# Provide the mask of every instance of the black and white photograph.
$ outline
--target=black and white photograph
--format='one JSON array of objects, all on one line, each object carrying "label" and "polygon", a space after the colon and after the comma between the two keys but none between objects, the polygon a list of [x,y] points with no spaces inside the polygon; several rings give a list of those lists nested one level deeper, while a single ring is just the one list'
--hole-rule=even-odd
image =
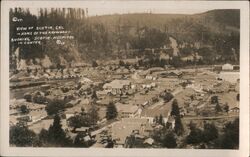
[{"label": "black and white photograph", "polygon": [[79,2],[78,6],[57,5],[49,6],[12,6],[8,8],[8,39],[7,52],[2,52],[7,56],[8,70],[6,74],[8,78],[8,92],[6,105],[8,109],[8,143],[10,148],[86,148],[104,149],[110,151],[120,148],[130,150],[185,150],[228,150],[239,151],[242,138],[241,121],[247,112],[249,118],[248,106],[243,108],[248,110],[242,112],[242,106],[249,105],[249,101],[242,103],[242,93],[248,94],[249,86],[245,80],[249,81],[249,76],[242,81],[242,65],[248,62],[247,50],[242,45],[242,18],[243,14],[241,8],[211,7],[186,7],[178,8],[167,7],[167,2],[161,1],[143,3],[143,1],[131,1],[127,3],[119,1],[100,1],[90,5],[83,5]]}]

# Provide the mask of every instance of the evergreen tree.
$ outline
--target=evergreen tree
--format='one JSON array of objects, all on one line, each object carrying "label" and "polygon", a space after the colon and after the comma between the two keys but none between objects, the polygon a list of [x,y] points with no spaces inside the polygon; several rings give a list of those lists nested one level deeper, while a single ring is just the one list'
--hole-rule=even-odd
[{"label": "evergreen tree", "polygon": [[109,102],[108,108],[107,106],[106,117],[108,120],[116,118],[118,114],[116,107],[112,101],[110,104]]},{"label": "evergreen tree", "polygon": [[171,117],[172,115],[175,119],[175,129],[174,127],[175,132],[177,135],[181,135],[182,134],[184,129],[183,130],[183,126],[181,120],[179,108],[178,103],[176,99],[175,98],[172,104],[172,106]]},{"label": "evergreen tree", "polygon": [[94,90],[91,96],[91,97],[93,100],[97,100],[98,98],[95,90]]},{"label": "evergreen tree", "polygon": [[42,146],[47,146],[50,144],[48,143],[49,135],[48,130],[42,129],[39,134],[38,137],[39,135],[39,141],[41,142]]},{"label": "evergreen tree", "polygon": [[203,139],[204,143],[205,141],[206,143],[215,139],[218,137],[218,131],[214,124],[212,123],[213,124],[208,123],[204,123]]},{"label": "evergreen tree", "polygon": [[75,138],[74,143],[74,147],[82,147],[80,148],[84,147],[82,148],[87,148],[94,144],[94,141],[92,140],[91,139],[86,141],[84,138],[84,137],[89,136],[85,133],[78,133],[76,137]]},{"label": "evergreen tree", "polygon": [[10,144],[14,145],[18,147],[21,147],[34,146],[33,144],[35,137],[36,139],[36,135],[33,131],[29,130],[27,126],[16,124],[18,125],[12,126],[10,128],[10,136],[9,134],[10,138]]},{"label": "evergreen tree", "polygon": [[66,134],[62,128],[61,121],[60,117],[56,114],[54,117],[54,119],[53,124],[49,127],[48,132],[48,142],[52,144],[54,144],[54,146],[68,146],[72,145],[71,141],[67,136],[66,138]]},{"label": "evergreen tree", "polygon": [[224,111],[228,113],[229,111],[229,105],[226,103],[223,109],[224,109]]},{"label": "evergreen tree", "polygon": [[119,62],[119,66],[125,66],[125,65],[124,61],[120,60]]},{"label": "evergreen tree", "polygon": [[219,143],[219,147],[223,149],[238,149],[239,147],[239,118],[236,119],[232,122],[230,122],[226,124],[224,129],[223,130],[223,134],[220,138]]},{"label": "evergreen tree", "polygon": [[46,107],[45,110],[46,110],[48,115],[52,115],[56,114],[60,111],[64,109],[65,101],[59,100],[52,100],[54,101],[50,101]]},{"label": "evergreen tree", "polygon": [[168,101],[172,100],[173,96],[174,97],[170,92],[165,91],[161,97],[162,97],[165,102],[170,102]]},{"label": "evergreen tree", "polygon": [[219,104],[218,96],[212,96],[211,99],[211,104]]},{"label": "evergreen tree", "polygon": [[83,117],[86,115],[77,115],[70,117],[68,120],[68,125],[73,128],[73,133],[76,129],[77,128],[81,128],[79,127],[85,126],[89,126],[89,122],[88,125],[85,124],[87,124],[87,120]]},{"label": "evergreen tree", "polygon": [[97,107],[93,106],[92,106],[89,111],[88,114],[89,114],[89,118],[91,122],[91,125],[96,125],[96,124],[99,119],[98,111]]},{"label": "evergreen tree", "polygon": [[159,119],[159,124],[164,125],[164,120],[162,114],[160,114]]},{"label": "evergreen tree", "polygon": [[96,61],[93,61],[92,63],[92,67],[98,67],[98,65]]},{"label": "evergreen tree", "polygon": [[177,135],[181,135],[182,134],[184,130],[180,116],[176,116],[178,117],[175,117],[175,125],[174,130]]},{"label": "evergreen tree", "polygon": [[197,128],[196,127],[195,125],[191,124],[190,127],[190,132],[188,136],[186,138],[186,142],[189,144],[198,144],[202,142],[203,138],[203,134],[201,129]]},{"label": "evergreen tree", "polygon": [[163,147],[172,148],[176,148],[177,145],[175,136],[173,132],[171,131],[167,133],[164,138],[162,143],[163,145]]},{"label": "evergreen tree", "polygon": [[159,121],[159,117],[157,116],[155,116],[154,121],[156,123],[160,122]]},{"label": "evergreen tree", "polygon": [[180,113],[178,103],[176,99],[175,98],[172,104],[172,107],[171,116],[179,117],[180,115]]},{"label": "evergreen tree", "polygon": [[20,112],[24,114],[29,113],[29,110],[26,105],[21,105],[20,110],[22,111]]},{"label": "evergreen tree", "polygon": [[215,109],[217,113],[222,111],[221,106],[217,103],[215,107]]}]

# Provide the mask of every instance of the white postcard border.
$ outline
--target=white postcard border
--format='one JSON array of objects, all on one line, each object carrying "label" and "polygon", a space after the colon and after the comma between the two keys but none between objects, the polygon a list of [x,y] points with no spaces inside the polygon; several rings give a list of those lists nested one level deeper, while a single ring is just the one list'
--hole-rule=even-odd
[{"label": "white postcard border", "polygon": [[[96,5],[99,3],[103,3],[103,1],[59,1],[61,2],[55,1],[2,1],[1,12],[1,67],[1,155],[6,156],[139,156],[143,156],[147,157],[152,156],[165,156],[178,157],[182,156],[189,157],[209,157],[214,156],[241,157],[249,156],[249,3],[245,1],[241,2],[237,1],[170,1],[144,1],[126,1],[129,3],[138,3],[148,5],[161,5],[165,4],[166,8],[171,7],[195,8],[220,9],[241,9],[240,42],[240,150],[202,150],[180,149],[123,149],[117,148],[113,149],[93,148],[23,148],[9,147],[9,72],[9,8],[12,7],[79,7],[87,3],[89,4]],[[105,1],[105,4],[117,5],[118,1]]]}]

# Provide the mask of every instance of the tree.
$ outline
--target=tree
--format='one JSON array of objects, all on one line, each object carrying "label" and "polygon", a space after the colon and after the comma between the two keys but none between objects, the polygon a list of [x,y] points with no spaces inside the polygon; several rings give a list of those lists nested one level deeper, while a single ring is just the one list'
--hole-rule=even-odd
[{"label": "tree", "polygon": [[48,146],[48,142],[49,136],[48,130],[47,130],[43,128],[40,132],[38,136],[39,136],[39,141],[41,142],[42,146]]},{"label": "tree", "polygon": [[76,128],[85,127],[89,127],[95,125],[96,125],[97,121],[99,120],[98,109],[96,107],[92,106],[89,110],[87,114],[84,110],[84,108],[82,108],[82,113],[80,115],[76,115],[69,118],[68,121],[69,126],[73,128],[73,130],[74,132]]},{"label": "tree", "polygon": [[182,134],[184,130],[180,116],[176,116],[178,117],[175,117],[175,125],[174,129],[176,134],[179,135],[181,135]]},{"label": "tree", "polygon": [[50,101],[49,104],[45,107],[45,111],[46,110],[48,115],[51,115],[56,114],[60,111],[64,109],[65,102],[61,100],[52,100],[54,101]]},{"label": "tree", "polygon": [[191,124],[190,127],[190,132],[188,136],[187,135],[186,140],[187,144],[198,144],[202,142],[202,136],[203,138],[202,130],[198,128],[195,128],[197,127],[193,124]]},{"label": "tree", "polygon": [[217,103],[215,107],[215,109],[217,113],[222,111],[221,106]]},{"label": "tree", "polygon": [[239,118],[236,118],[233,122],[229,122],[226,124],[224,129],[223,130],[223,134],[220,138],[219,145],[220,148],[225,149],[235,149],[239,148]]},{"label": "tree", "polygon": [[175,116],[176,117],[180,116],[180,113],[177,100],[175,98],[172,104],[172,107],[171,116]]},{"label": "tree", "polygon": [[226,103],[223,109],[224,109],[224,111],[228,113],[229,111],[229,105]]},{"label": "tree", "polygon": [[94,141],[90,139],[91,140],[85,140],[84,137],[89,136],[85,133],[78,133],[76,137],[75,136],[74,147],[80,147],[87,148],[94,144]]},{"label": "tree", "polygon": [[218,96],[212,96],[211,99],[211,104],[218,104],[219,103],[218,98]]},{"label": "tree", "polygon": [[119,66],[125,66],[125,65],[124,61],[120,60],[119,62]]},{"label": "tree", "polygon": [[162,114],[160,114],[159,119],[159,123],[160,125],[164,125],[164,120]]},{"label": "tree", "polygon": [[136,143],[136,139],[134,135],[133,134],[131,135],[126,137],[125,144],[125,148],[134,148]]},{"label": "tree", "polygon": [[163,147],[172,148],[176,148],[177,145],[175,136],[173,132],[171,131],[167,133],[164,138],[162,143],[163,145]]},{"label": "tree", "polygon": [[183,126],[181,120],[179,108],[178,103],[176,99],[175,98],[172,104],[172,106],[171,117],[172,115],[175,119],[175,129],[174,127],[175,132],[177,135],[181,135],[183,132]]},{"label": "tree", "polygon": [[98,65],[96,61],[93,61],[92,63],[92,67],[98,67]]},{"label": "tree", "polygon": [[32,102],[32,95],[28,93],[29,94],[25,94],[24,97],[24,99],[28,102]]},{"label": "tree", "polygon": [[91,96],[92,99],[97,100],[98,98],[95,90],[94,90]]},{"label": "tree", "polygon": [[154,121],[156,123],[160,122],[159,121],[159,117],[157,116],[155,116]]},{"label": "tree", "polygon": [[30,112],[29,111],[29,110],[26,105],[21,105],[20,109],[21,113],[25,114]]},{"label": "tree", "polygon": [[116,107],[112,101],[110,104],[109,102],[108,108],[107,106],[106,117],[108,120],[116,118],[118,114]]},{"label": "tree", "polygon": [[99,119],[98,110],[98,108],[94,106],[92,106],[89,111],[88,113],[90,118],[89,118],[91,123],[89,124],[93,125],[97,125],[96,124]]},{"label": "tree", "polygon": [[163,92],[165,93],[161,96],[165,102],[169,102],[171,100],[173,100],[171,99],[175,96],[172,95],[172,93],[165,91],[167,92]]},{"label": "tree", "polygon": [[33,96],[33,101],[34,103],[43,104],[46,102],[47,102],[47,101],[46,97],[40,95],[37,95]]},{"label": "tree", "polygon": [[74,132],[76,128],[79,128],[83,126],[89,126],[89,123],[88,123],[86,118],[83,117],[86,115],[77,115],[70,117],[68,120],[68,125],[73,128],[73,130]]},{"label": "tree", "polygon": [[108,144],[104,147],[107,148],[113,148],[115,143],[115,141],[110,138],[108,138],[107,143]]},{"label": "tree", "polygon": [[14,125],[16,126],[11,126],[10,129],[10,144],[12,144],[18,147],[24,147],[33,146],[33,142],[36,137],[36,135],[33,131],[29,130],[27,126],[21,125]]},{"label": "tree", "polygon": [[203,138],[202,138],[205,143],[206,141],[206,143],[210,141],[215,140],[218,136],[218,131],[213,122],[212,124],[209,123],[204,123],[204,125]]},{"label": "tree", "polygon": [[50,143],[54,145],[55,146],[60,146],[58,147],[62,146],[62,147],[66,146],[70,146],[72,145],[72,141],[67,137],[66,138],[66,134],[62,128],[61,121],[60,117],[56,114],[54,117],[54,119],[53,124],[49,127],[48,132],[48,143]]}]

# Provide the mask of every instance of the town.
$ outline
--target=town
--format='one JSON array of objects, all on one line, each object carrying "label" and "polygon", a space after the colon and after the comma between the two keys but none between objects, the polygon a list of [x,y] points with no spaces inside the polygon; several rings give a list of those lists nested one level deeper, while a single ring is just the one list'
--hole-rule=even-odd
[{"label": "town", "polygon": [[[27,126],[27,128],[37,134],[49,129],[53,124],[55,115],[59,116],[61,126],[67,137],[74,142],[82,143],[82,147],[112,147],[137,148],[152,147],[159,148],[164,147],[156,133],[164,129],[172,130],[182,136],[177,136],[175,146],[181,147],[184,137],[189,135],[189,123],[195,123],[197,128],[201,128],[205,121],[216,123],[217,129],[221,129],[226,122],[231,121],[239,117],[239,66],[229,64],[191,68],[178,69],[171,67],[157,67],[146,69],[142,67],[135,68],[136,60],[133,62],[117,60],[112,62],[111,64],[93,63],[93,65],[82,65],[69,68],[55,69],[35,69],[24,70],[12,76],[10,80],[11,95],[10,104],[10,126],[21,125]],[[192,148],[192,141],[184,147]]]}]

